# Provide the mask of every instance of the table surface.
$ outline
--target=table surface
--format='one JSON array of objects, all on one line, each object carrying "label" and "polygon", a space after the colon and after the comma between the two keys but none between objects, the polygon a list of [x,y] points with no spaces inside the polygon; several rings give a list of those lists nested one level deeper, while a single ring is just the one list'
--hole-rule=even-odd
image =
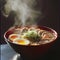
[{"label": "table surface", "polygon": [[[1,60],[23,60],[21,59],[17,59],[18,55],[20,58],[20,55],[15,52],[9,45],[5,44],[1,45],[0,44],[1,48],[1,55],[0,53],[1,57]],[[46,55],[43,60],[60,60],[60,37],[55,44],[50,48],[52,49],[49,49],[49,51]],[[39,60],[40,60],[40,59],[39,58]]]}]

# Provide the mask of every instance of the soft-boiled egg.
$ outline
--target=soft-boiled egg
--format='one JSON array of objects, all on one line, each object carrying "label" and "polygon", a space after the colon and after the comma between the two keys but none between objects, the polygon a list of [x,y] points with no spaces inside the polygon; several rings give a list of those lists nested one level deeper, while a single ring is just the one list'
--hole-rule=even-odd
[{"label": "soft-boiled egg", "polygon": [[9,41],[10,39],[13,43],[13,40],[20,37],[19,34],[13,34],[9,35]]},{"label": "soft-boiled egg", "polygon": [[19,38],[15,38],[17,39],[14,39],[13,43],[15,43],[21,45],[27,45],[31,42],[28,40]]}]

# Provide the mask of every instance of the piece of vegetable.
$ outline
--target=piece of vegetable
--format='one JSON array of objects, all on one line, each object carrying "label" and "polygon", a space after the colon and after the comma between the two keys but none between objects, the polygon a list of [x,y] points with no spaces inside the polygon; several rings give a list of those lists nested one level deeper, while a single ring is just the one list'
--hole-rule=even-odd
[{"label": "piece of vegetable", "polygon": [[40,35],[36,32],[38,31],[32,30],[31,31],[27,31],[27,32],[23,34],[23,37],[28,39],[33,42],[37,42],[40,41]]}]

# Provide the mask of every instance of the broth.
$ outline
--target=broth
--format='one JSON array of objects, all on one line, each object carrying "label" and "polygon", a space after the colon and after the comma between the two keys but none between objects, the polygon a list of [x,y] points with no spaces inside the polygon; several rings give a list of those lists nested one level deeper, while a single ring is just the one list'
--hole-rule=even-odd
[{"label": "broth", "polygon": [[49,31],[47,31],[43,29],[41,29],[37,27],[19,27],[15,28],[13,33],[9,35],[8,40],[9,38],[9,41],[13,42],[13,43],[21,45],[39,45],[48,43],[54,40],[55,38],[55,37],[54,33],[53,33]]}]

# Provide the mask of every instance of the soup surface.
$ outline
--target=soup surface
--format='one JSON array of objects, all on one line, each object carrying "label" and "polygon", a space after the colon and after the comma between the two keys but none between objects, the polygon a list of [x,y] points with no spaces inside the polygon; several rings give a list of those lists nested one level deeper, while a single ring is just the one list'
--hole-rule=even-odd
[{"label": "soup surface", "polygon": [[54,40],[55,38],[55,37],[54,33],[53,33],[49,31],[47,31],[43,29],[41,29],[37,27],[19,27],[15,28],[13,33],[9,35],[8,39],[10,39],[8,40],[16,44],[23,45],[38,45],[48,43]]}]

